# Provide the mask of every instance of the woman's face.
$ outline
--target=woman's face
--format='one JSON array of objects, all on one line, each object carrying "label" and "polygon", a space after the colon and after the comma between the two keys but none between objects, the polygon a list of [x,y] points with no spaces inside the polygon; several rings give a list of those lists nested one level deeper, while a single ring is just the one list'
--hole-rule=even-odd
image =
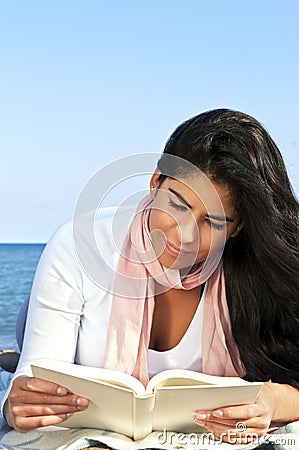
[{"label": "woman's face", "polygon": [[200,193],[206,188],[197,187],[194,191],[194,185],[191,178],[176,179],[167,177],[159,187],[159,172],[155,171],[151,179],[151,191],[152,201],[149,221],[149,225],[154,249],[160,263],[166,267],[180,269],[205,261],[210,251],[215,252],[222,251],[226,241],[230,238],[237,235],[243,225],[239,226],[240,219],[234,207],[229,189],[223,185],[219,185],[211,181],[213,194],[204,194]]}]

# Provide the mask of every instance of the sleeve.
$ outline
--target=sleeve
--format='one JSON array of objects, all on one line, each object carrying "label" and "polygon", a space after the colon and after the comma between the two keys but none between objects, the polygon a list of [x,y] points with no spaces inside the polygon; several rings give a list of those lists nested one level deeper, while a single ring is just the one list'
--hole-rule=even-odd
[{"label": "sleeve", "polygon": [[[84,305],[83,286],[83,273],[74,248],[72,230],[72,222],[68,222],[56,231],[45,248],[38,264],[33,283],[31,292],[22,352],[16,372],[12,380],[21,375],[32,375],[30,364],[33,360],[45,358],[73,362],[75,357],[81,317]],[[11,383],[0,407],[2,409],[11,387]]]}]

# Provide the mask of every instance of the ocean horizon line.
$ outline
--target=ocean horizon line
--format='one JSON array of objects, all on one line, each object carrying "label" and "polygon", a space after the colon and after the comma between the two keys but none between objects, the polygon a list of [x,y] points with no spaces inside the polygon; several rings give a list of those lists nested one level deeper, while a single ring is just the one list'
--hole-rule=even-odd
[{"label": "ocean horizon line", "polygon": [[0,242],[0,245],[45,245],[48,243],[46,242]]}]

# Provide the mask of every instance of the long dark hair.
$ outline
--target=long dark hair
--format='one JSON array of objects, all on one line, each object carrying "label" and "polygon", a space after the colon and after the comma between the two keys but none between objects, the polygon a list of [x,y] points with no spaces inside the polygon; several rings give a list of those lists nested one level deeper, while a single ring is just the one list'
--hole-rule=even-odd
[{"label": "long dark hair", "polygon": [[164,154],[176,155],[189,161],[211,177],[215,182],[224,184],[230,188],[244,227],[236,237],[229,239],[224,250],[223,257],[227,299],[230,313],[233,335],[238,347],[246,372],[245,378],[249,380],[270,380],[299,387],[299,230],[299,206],[292,189],[282,157],[276,145],[263,126],[252,117],[243,113],[226,109],[218,109],[203,113],[186,121],[177,128],[167,142],[158,166],[163,175],[165,162],[163,158]]}]

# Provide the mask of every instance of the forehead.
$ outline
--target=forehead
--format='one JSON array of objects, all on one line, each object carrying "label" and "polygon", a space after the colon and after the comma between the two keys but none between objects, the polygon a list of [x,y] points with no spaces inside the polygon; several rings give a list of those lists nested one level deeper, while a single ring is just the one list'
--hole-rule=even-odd
[{"label": "forehead", "polygon": [[222,208],[226,214],[229,212],[235,212],[235,207],[231,191],[228,186],[211,180],[211,178],[203,174],[203,176],[197,177],[192,176],[176,178],[166,178],[162,186],[167,189],[172,189],[179,193],[194,209],[203,205],[209,210],[209,213],[217,214],[221,213]]}]

